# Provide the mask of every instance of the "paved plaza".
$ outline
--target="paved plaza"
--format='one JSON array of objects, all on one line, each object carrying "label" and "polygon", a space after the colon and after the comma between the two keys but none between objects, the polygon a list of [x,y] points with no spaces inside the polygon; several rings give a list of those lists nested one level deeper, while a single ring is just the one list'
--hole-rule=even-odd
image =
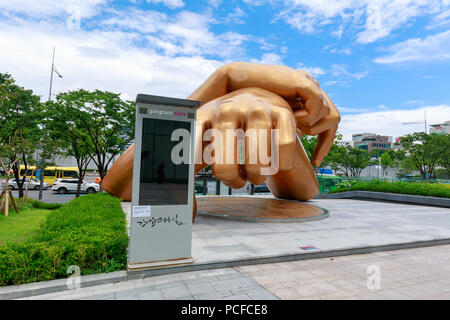
[{"label": "paved plaza", "polygon": [[[240,300],[263,299],[450,299],[450,245],[436,246],[338,257],[256,265],[214,270],[190,272],[152,277],[66,291],[44,295],[29,297],[25,299],[151,299],[236,299]],[[370,289],[367,285],[368,274],[367,269],[378,267],[380,277],[379,288]]]},{"label": "paved plaza", "polygon": [[[331,215],[327,219],[308,222],[276,223],[235,221],[199,216],[193,225],[192,255],[195,262],[182,270],[175,268],[163,270],[172,274],[143,273],[111,283],[33,296],[28,299],[236,299],[240,300],[257,299],[450,299],[450,232],[450,210],[445,208],[371,201],[343,199],[316,199],[307,203],[328,209]],[[369,288],[368,279],[376,273],[380,287]],[[122,203],[129,220],[130,203]],[[407,245],[412,249],[390,250],[403,247]],[[445,245],[434,245],[436,241]],[[314,253],[325,253],[318,256]]]},{"label": "paved plaza", "polygon": [[[306,202],[326,209],[330,212],[329,218],[317,221],[292,223],[255,223],[198,216],[193,225],[192,255],[196,264],[204,264],[217,263],[247,259],[256,259],[341,250],[362,248],[437,240],[450,239],[450,209],[445,208],[382,202],[342,199],[316,199]],[[128,213],[129,219],[130,203],[123,203],[124,208]]]}]

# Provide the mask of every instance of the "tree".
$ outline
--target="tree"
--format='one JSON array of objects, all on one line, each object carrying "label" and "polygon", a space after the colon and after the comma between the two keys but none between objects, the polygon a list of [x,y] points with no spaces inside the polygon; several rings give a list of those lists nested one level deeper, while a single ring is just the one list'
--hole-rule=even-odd
[{"label": "tree", "polygon": [[[343,145],[342,136],[341,134],[337,133],[334,140],[333,144],[327,156],[323,160],[320,167],[325,167],[330,166],[333,170],[337,170],[338,168],[334,166],[333,161],[329,161],[334,158],[335,153],[338,151],[340,146]],[[317,136],[312,136],[304,135],[300,137],[300,139],[303,146],[311,163],[312,163],[313,154],[317,143]],[[315,171],[318,168],[314,167]]]},{"label": "tree", "polygon": [[352,147],[349,143],[345,143],[345,144],[338,146],[334,152],[331,155],[330,153],[328,161],[335,167],[343,171],[347,176],[352,177],[359,177],[363,169],[367,167],[370,163],[371,155],[365,150],[360,149]]},{"label": "tree", "polygon": [[424,179],[435,177],[435,167],[442,161],[446,162],[445,157],[448,157],[448,150],[450,146],[450,135],[440,135],[435,133],[429,134],[422,132],[407,135],[401,138],[400,143],[402,147],[408,155],[409,160],[413,163],[415,167],[421,174]]},{"label": "tree", "polygon": [[383,176],[385,175],[385,171],[388,167],[392,167],[394,163],[394,162],[389,153],[387,152],[383,152],[380,157],[380,161],[383,172]]},{"label": "tree", "polygon": [[84,128],[79,121],[74,121],[77,117],[78,110],[73,108],[66,109],[64,106],[56,102],[57,103],[50,101],[45,104],[48,118],[49,131],[53,141],[58,141],[63,155],[72,157],[76,159],[78,170],[79,171],[76,197],[80,196],[81,185],[86,173],[87,167],[91,160],[91,150],[88,142],[88,131]]},{"label": "tree", "polygon": [[[406,152],[402,149],[395,150],[391,149],[386,152],[389,156],[391,163],[391,165],[387,165],[394,168],[394,176],[397,177],[397,169],[400,168],[404,174],[407,170],[413,170],[410,165],[406,161]],[[386,164],[390,161],[388,159],[384,161],[388,162]]]},{"label": "tree", "polygon": [[119,94],[97,90],[92,92],[82,89],[78,89],[80,90],[57,94],[56,103],[61,105],[71,117],[77,130],[82,130],[83,142],[87,147],[90,157],[97,167],[99,175],[102,180],[106,174],[109,166],[114,157],[122,151],[125,147],[134,137],[135,107],[134,103],[129,101],[123,101]]},{"label": "tree", "polygon": [[12,165],[12,169],[18,186],[19,193],[19,197],[23,197],[23,186],[26,179],[24,177],[20,180],[20,163],[24,164],[26,171],[32,154],[36,149],[37,141],[40,134],[38,124],[41,117],[42,106],[40,102],[40,97],[33,94],[32,90],[27,90],[17,85],[11,75],[0,73],[0,157],[7,158]]},{"label": "tree", "polygon": [[450,135],[447,134],[444,138],[443,141],[444,145],[442,147],[442,151],[441,155],[438,160],[437,164],[439,167],[439,172],[441,177],[445,179],[450,179]]}]

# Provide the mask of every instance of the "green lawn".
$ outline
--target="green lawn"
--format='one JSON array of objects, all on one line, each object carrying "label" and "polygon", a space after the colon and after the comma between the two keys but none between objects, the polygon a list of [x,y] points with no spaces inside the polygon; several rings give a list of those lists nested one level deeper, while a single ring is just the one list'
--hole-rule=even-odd
[{"label": "green lawn", "polygon": [[56,279],[67,278],[67,268],[74,265],[79,267],[82,275],[122,270],[126,268],[128,239],[126,231],[126,220],[119,199],[104,193],[98,193],[77,198],[64,205],[56,204],[47,204],[39,201],[31,200],[27,206],[23,205],[23,200],[19,199],[18,204],[21,209],[19,213],[12,212],[9,217],[0,216],[0,272],[0,286]]},{"label": "green lawn", "polygon": [[39,232],[41,224],[44,222],[51,210],[38,209],[32,208],[26,208],[17,213],[13,210],[9,210],[9,216],[7,217],[0,213],[0,245],[9,242],[22,242]]}]

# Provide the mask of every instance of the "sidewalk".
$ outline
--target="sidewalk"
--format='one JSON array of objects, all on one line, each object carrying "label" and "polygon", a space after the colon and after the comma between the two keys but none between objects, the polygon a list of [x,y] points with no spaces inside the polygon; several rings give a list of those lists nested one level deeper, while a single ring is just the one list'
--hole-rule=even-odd
[{"label": "sidewalk", "polygon": [[[60,292],[45,295],[30,297],[25,299],[102,299],[115,300],[134,299],[151,300],[174,299],[225,299],[249,300],[254,299],[413,299],[450,299],[450,245],[391,251],[331,258],[287,262],[183,273],[152,277]],[[380,271],[380,288],[371,290],[367,287],[367,280],[370,275],[366,272],[369,266],[377,266]]]},{"label": "sidewalk", "polygon": [[[365,253],[373,251],[378,247],[385,246],[384,251],[403,247],[398,245],[406,244],[410,247],[418,246],[420,242],[428,242],[431,246],[437,239],[442,244],[450,244],[450,209],[446,208],[359,200],[341,199],[315,199],[306,203],[324,208],[329,211],[329,218],[317,221],[290,223],[255,223],[239,221],[234,221],[198,216],[193,226],[192,253],[196,265],[215,264],[215,268],[234,266],[239,264],[226,264],[234,261],[267,259],[263,262],[274,262],[292,260],[294,255],[299,255],[316,253],[339,252],[343,255],[353,249],[361,249],[358,253]],[[128,213],[128,220],[131,208],[130,203],[123,203],[123,207]]]},{"label": "sidewalk", "polygon": [[[298,263],[332,259],[351,259],[351,255],[409,248],[428,247],[423,249],[425,253],[430,246],[450,244],[450,210],[445,208],[347,199],[317,199],[307,203],[326,208],[330,211],[330,217],[319,221],[288,223],[255,223],[218,219],[199,216],[193,226],[192,256],[196,262],[189,265],[127,273],[122,271],[111,274],[102,274],[83,277],[86,291],[102,283],[111,283],[124,280],[140,282],[143,278],[154,279],[164,275],[169,281],[175,274],[187,274],[209,275],[207,270],[214,270],[239,267],[258,265],[299,260]],[[15,298],[46,294],[66,289],[65,278],[46,282],[0,288],[0,295],[4,298]],[[129,214],[130,203],[123,203],[124,207]],[[234,295],[238,292],[232,291],[225,294]]]}]

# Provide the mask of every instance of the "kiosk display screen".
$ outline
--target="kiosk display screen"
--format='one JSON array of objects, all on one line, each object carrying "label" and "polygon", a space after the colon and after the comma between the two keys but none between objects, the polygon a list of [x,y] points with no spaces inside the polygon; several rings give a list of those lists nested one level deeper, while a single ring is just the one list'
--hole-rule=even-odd
[{"label": "kiosk display screen", "polygon": [[141,161],[140,180],[139,205],[184,205],[188,203],[188,194],[189,164],[185,163],[178,164],[174,164],[171,158],[172,148],[181,141],[171,141],[172,132],[177,129],[181,128],[190,132],[190,122],[143,118],[142,135]]}]

